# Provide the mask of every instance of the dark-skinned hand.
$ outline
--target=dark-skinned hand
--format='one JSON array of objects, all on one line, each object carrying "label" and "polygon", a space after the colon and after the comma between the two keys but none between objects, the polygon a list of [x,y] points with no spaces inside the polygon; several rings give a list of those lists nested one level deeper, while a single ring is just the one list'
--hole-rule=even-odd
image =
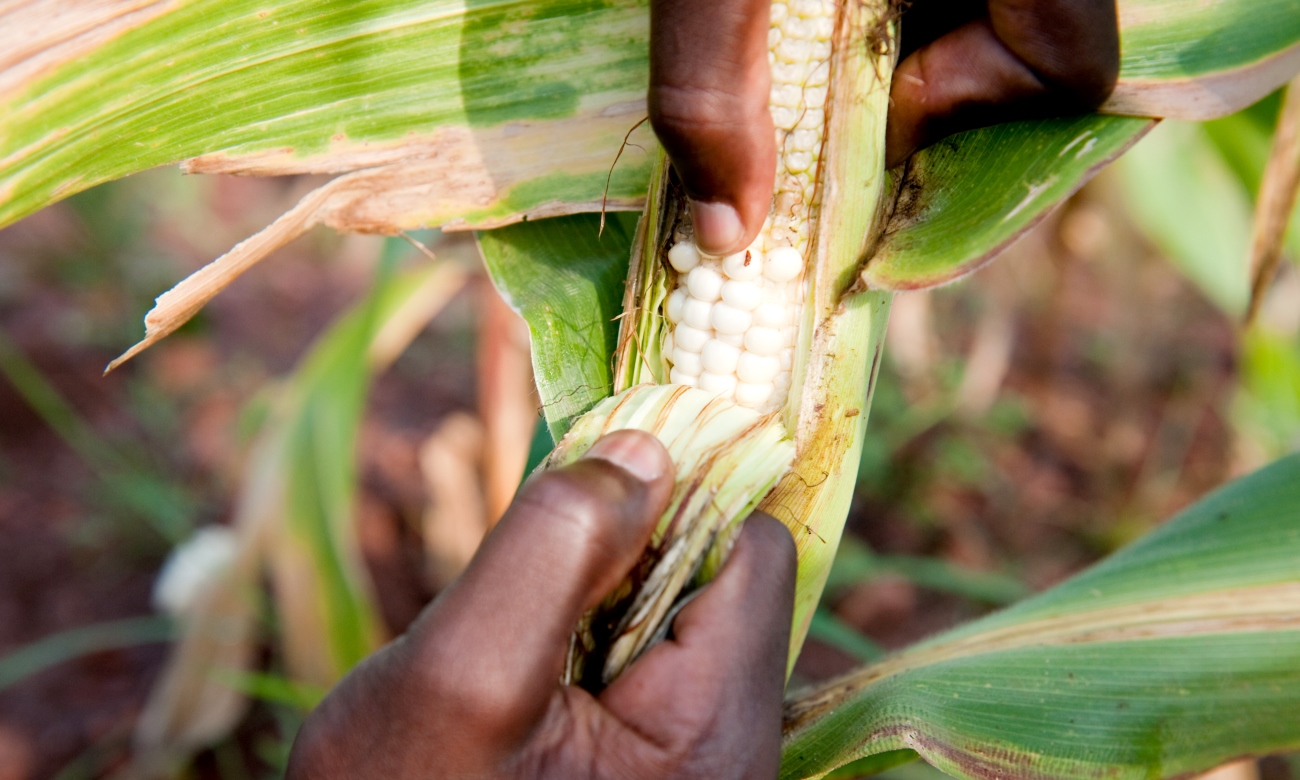
[{"label": "dark-skinned hand", "polygon": [[[1115,0],[913,0],[902,17],[901,60],[893,78],[886,150],[887,167],[898,165],[915,151],[955,132],[1018,118],[1084,112],[1099,106],[1111,93],[1119,70],[1119,40]],[[691,199],[697,244],[710,254],[726,254],[747,246],[756,236],[769,209],[774,182],[776,154],[773,124],[768,112],[770,77],[767,56],[770,0],[651,0],[651,69],[648,99],[651,121]]]},{"label": "dark-skinned hand", "polygon": [[664,447],[650,434],[625,430],[603,438],[576,464],[530,479],[462,576],[431,604],[405,635],[362,663],[311,714],[293,746],[288,773],[290,780],[397,780],[437,778],[553,778],[557,780],[727,780],[775,778],[779,759],[782,697],[795,576],[794,543],[785,527],[768,516],[750,517],[719,577],[676,617],[671,638],[651,649],[598,696],[559,683],[569,635],[580,615],[594,605],[626,575],[643,550],[672,490],[672,467]]}]

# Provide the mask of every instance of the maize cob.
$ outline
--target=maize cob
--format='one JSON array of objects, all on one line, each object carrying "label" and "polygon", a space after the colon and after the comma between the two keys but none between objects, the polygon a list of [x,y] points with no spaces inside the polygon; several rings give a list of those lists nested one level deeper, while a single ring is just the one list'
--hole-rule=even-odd
[{"label": "maize cob", "polygon": [[833,0],[796,0],[773,3],[769,42],[772,77],[770,100],[779,157],[772,211],[755,241],[743,251],[720,259],[701,255],[683,226],[666,255],[677,276],[677,285],[666,301],[665,314],[672,327],[660,348],[670,367],[669,382],[700,388],[764,413],[782,408],[790,389],[801,304],[805,294],[805,256],[817,217],[817,174],[821,150],[837,7]]},{"label": "maize cob", "polygon": [[597,688],[609,682],[666,632],[674,614],[721,566],[741,519],[757,506],[788,523],[801,550],[792,659],[798,651],[848,510],[889,295],[852,288],[876,230],[883,180],[883,129],[893,54],[893,4],[888,0],[780,0],[772,5],[769,59],[772,71],[771,105],[779,158],[771,210],[759,236],[746,250],[726,257],[706,256],[695,247],[686,199],[660,151],[632,253],[615,368],[615,394],[577,422],[548,459],[545,468],[571,463],[605,431],[635,427],[658,435],[674,458],[677,482],[670,506],[652,537],[647,554],[627,582],[584,619],[575,633],[565,680]]}]

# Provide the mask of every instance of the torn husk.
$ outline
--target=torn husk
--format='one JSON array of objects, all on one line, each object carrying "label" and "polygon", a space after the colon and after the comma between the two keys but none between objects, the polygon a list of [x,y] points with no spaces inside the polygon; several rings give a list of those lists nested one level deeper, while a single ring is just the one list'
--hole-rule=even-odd
[{"label": "torn husk", "polygon": [[[615,370],[615,393],[575,425],[546,465],[551,468],[572,461],[603,433],[628,427],[652,431],[667,445],[679,470],[672,502],[641,562],[619,589],[583,619],[573,639],[566,680],[601,688],[667,632],[677,610],[721,567],[741,520],[756,506],[790,527],[800,552],[791,660],[797,655],[829,569],[853,493],[861,447],[891,295],[855,289],[854,283],[879,231],[885,125],[890,79],[895,59],[896,6],[891,2],[797,0],[773,5],[773,114],[781,156],[769,221],[749,251],[726,258],[709,258],[694,249],[685,195],[661,152],[632,251]],[[772,351],[756,302],[740,292],[787,304],[791,320]],[[819,31],[829,58],[798,61],[810,49],[781,43],[788,32]],[[730,378],[716,373],[729,366],[727,350],[753,358]],[[797,249],[798,274],[774,270],[777,257],[787,260]],[[779,355],[779,375],[754,373]],[[805,14],[793,28],[786,20],[795,13]],[[698,344],[717,345],[711,357]],[[735,287],[758,284],[758,294]],[[733,285],[731,298],[716,285]],[[809,116],[825,123],[810,128]]]}]

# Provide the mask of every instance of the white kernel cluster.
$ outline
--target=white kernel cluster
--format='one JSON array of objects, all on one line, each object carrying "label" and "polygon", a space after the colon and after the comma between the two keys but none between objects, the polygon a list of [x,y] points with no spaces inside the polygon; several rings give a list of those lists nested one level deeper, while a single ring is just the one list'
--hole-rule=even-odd
[{"label": "white kernel cluster", "polygon": [[772,74],[770,106],[776,130],[779,157],[772,211],[755,241],[746,251],[720,258],[702,255],[686,235],[678,235],[668,253],[668,262],[677,273],[677,284],[667,301],[664,312],[670,324],[662,349],[671,367],[669,381],[710,391],[764,413],[781,408],[789,392],[799,316],[805,293],[805,259],[817,217],[817,181],[824,134],[832,45],[837,15],[836,0],[791,0],[773,2],[769,40],[769,58]]},{"label": "white kernel cluster", "polygon": [[764,251],[790,244],[806,254],[810,228],[816,218],[816,186],[824,132],[830,75],[832,44],[837,15],[837,0],[790,0],[773,3],[769,39],[769,60],[772,78],[770,102],[779,154],[773,212],[764,230]]},{"label": "white kernel cluster", "polygon": [[669,381],[710,391],[746,407],[765,412],[779,408],[788,394],[797,330],[797,314],[803,294],[803,257],[796,248],[786,245],[763,253],[760,238],[749,249],[723,258],[702,255],[691,240],[678,240],[668,251],[668,261],[677,273],[678,283],[666,301],[665,314],[671,326],[662,348],[671,366]]}]

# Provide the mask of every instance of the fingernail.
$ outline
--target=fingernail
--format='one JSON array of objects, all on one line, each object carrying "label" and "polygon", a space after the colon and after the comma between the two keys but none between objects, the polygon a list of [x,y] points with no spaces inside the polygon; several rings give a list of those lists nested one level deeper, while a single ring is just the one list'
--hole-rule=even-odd
[{"label": "fingernail", "polygon": [[671,465],[664,448],[653,435],[644,432],[631,430],[612,433],[598,440],[586,453],[583,457],[603,459],[627,471],[640,480],[648,483],[659,479]]},{"label": "fingernail", "polygon": [[704,253],[718,255],[734,251],[744,236],[744,227],[736,210],[728,204],[715,202],[700,202],[692,200],[690,206],[694,226],[696,246]]}]

